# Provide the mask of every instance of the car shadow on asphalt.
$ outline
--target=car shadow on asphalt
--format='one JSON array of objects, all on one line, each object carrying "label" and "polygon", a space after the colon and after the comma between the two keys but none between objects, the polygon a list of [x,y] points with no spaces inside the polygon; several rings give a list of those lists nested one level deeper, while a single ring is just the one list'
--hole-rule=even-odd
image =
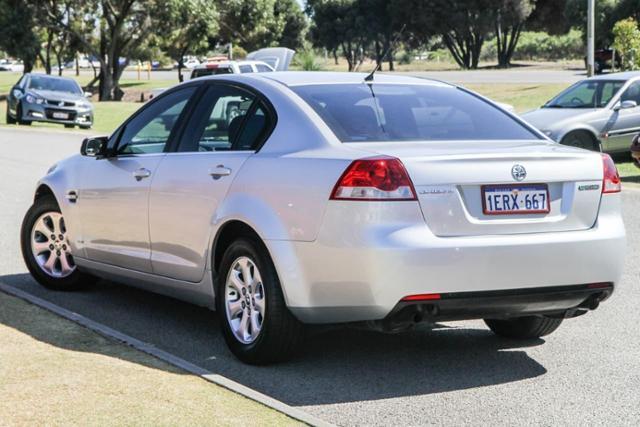
[{"label": "car shadow on asphalt", "polygon": [[[28,274],[0,275],[0,282],[20,289],[169,352],[190,362],[264,393],[293,406],[311,406],[422,395],[508,383],[538,377],[548,371],[527,353],[524,348],[543,344],[543,339],[525,342],[500,339],[488,331],[481,322],[451,323],[446,325],[423,326],[398,334],[389,334],[350,327],[312,327],[300,352],[290,362],[264,367],[247,366],[237,361],[225,345],[215,313],[177,300],[109,282],[102,281],[81,292],[53,292],[40,287]],[[66,348],[71,344],[46,336],[34,336],[39,340]],[[20,330],[20,324],[7,325]]]}]

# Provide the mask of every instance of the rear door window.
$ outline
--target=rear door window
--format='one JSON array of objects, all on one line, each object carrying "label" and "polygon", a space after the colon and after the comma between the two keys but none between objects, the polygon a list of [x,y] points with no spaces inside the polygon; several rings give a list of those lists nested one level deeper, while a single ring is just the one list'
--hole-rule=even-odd
[{"label": "rear door window", "polygon": [[210,86],[198,103],[198,108],[195,112],[181,139],[178,149],[179,152],[235,151],[254,150],[270,125],[270,120],[262,103],[256,99],[255,95],[243,89],[226,85],[216,84]]}]

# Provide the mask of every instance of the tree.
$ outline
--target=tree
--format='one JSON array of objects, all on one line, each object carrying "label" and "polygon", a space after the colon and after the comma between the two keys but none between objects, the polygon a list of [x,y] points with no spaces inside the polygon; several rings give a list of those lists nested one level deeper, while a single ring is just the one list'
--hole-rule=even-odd
[{"label": "tree", "polygon": [[35,9],[32,3],[21,0],[0,0],[0,49],[4,51],[9,55],[23,61],[25,73],[31,72],[35,64],[37,56],[40,51],[40,40],[38,36],[35,18]]},{"label": "tree", "polygon": [[284,45],[293,48],[301,46],[306,23],[300,7],[295,0],[219,0],[220,6],[220,40],[240,45],[248,51],[270,46]]},{"label": "tree", "polygon": [[311,16],[314,24],[310,31],[311,39],[315,46],[323,47],[330,51],[335,52],[340,49],[348,64],[348,71],[356,71],[364,59],[364,53],[367,43],[367,33],[362,27],[367,24],[360,16],[355,0],[308,0],[307,5],[307,11]]},{"label": "tree", "polygon": [[300,6],[296,0],[278,0],[274,7],[274,14],[277,21],[284,21],[282,32],[277,41],[277,45],[296,50],[303,48],[304,38],[308,25],[307,20]]},{"label": "tree", "polygon": [[[99,100],[120,100],[124,93],[119,86],[119,80],[133,53],[138,52],[145,46],[152,28],[150,13],[154,10],[152,0],[63,0],[59,1],[49,0],[44,2],[46,12],[49,18],[78,41],[85,52],[95,57],[100,63],[99,86]],[[68,8],[81,19],[77,21],[66,21],[59,12],[61,8]]]},{"label": "tree", "polygon": [[438,35],[458,65],[463,69],[477,68],[482,47],[488,34],[494,29],[495,21],[492,11],[495,10],[496,0],[397,0],[397,8],[404,10],[405,22],[407,22],[408,37],[415,42],[419,41],[423,43],[433,36]]},{"label": "tree", "polygon": [[495,33],[498,61],[498,66],[502,68],[509,67],[510,62],[518,42],[523,27],[526,20],[532,12],[534,8],[534,2],[531,0],[499,0],[499,4],[495,11]]},{"label": "tree", "polygon": [[157,4],[154,15],[157,23],[156,36],[160,48],[172,59],[178,63],[178,81],[183,82],[182,68],[185,68],[183,59],[187,53],[197,55],[206,53],[209,47],[209,39],[217,34],[219,14],[214,4],[206,0],[167,0]]},{"label": "tree", "polygon": [[640,63],[640,32],[637,21],[631,17],[617,22],[614,26],[612,31],[614,38],[613,47],[620,56],[622,66],[624,70],[632,69],[636,69]]}]

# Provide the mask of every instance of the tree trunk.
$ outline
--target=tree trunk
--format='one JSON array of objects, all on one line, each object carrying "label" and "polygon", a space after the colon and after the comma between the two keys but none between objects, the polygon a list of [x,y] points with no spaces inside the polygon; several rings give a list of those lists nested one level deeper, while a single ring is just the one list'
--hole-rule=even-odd
[{"label": "tree trunk", "polygon": [[382,63],[384,59],[383,56],[383,52],[381,52],[382,48],[381,47],[378,39],[376,39],[375,42],[375,51],[376,69],[382,71]]},{"label": "tree trunk", "polygon": [[181,83],[185,80],[184,79],[182,72],[183,67],[184,69],[184,64],[182,58],[178,60],[178,78],[180,83]]},{"label": "tree trunk", "polygon": [[333,48],[332,53],[334,60],[334,65],[338,65],[339,63],[337,49],[334,49]]}]

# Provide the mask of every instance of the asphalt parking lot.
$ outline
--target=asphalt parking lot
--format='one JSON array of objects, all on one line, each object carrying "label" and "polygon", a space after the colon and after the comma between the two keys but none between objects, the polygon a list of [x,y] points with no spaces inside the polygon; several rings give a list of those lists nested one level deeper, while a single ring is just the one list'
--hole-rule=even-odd
[{"label": "asphalt parking lot", "polygon": [[459,322],[392,335],[353,329],[331,328],[314,330],[300,355],[289,363],[267,367],[251,367],[238,363],[226,348],[214,313],[174,300],[103,281],[82,293],[53,293],[40,288],[27,274],[19,253],[18,233],[23,213],[29,206],[37,179],[57,160],[78,150],[82,135],[0,127],[0,282],[21,289],[125,333],[335,424],[344,425],[478,425],[580,425],[585,424],[636,425],[640,423],[640,279],[640,190],[627,189],[623,192],[624,212],[629,242],[624,276],[614,296],[593,313],[568,321],[551,337],[525,344],[496,338],[479,322]]}]

